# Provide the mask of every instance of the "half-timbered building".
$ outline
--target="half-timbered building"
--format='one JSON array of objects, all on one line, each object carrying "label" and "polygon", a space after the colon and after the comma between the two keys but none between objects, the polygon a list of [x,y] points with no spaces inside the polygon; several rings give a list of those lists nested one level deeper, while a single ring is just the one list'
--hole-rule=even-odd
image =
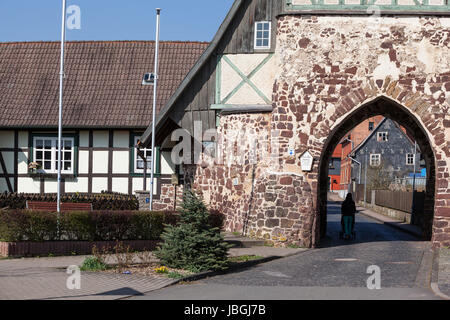
[{"label": "half-timbered building", "polygon": [[[109,41],[101,42],[84,41],[66,43],[65,79],[63,109],[62,193],[99,193],[103,191],[133,194],[144,187],[144,160],[137,155],[135,146],[138,139],[151,121],[153,88],[143,82],[144,74],[153,72],[155,42],[146,41]],[[0,43],[0,191],[24,193],[57,193],[57,151],[59,60],[60,42],[25,42],[21,43]],[[157,101],[157,111],[162,107],[206,48],[208,43],[190,42],[161,42],[159,87]],[[172,185],[171,176],[178,170],[171,160],[168,151],[157,147],[155,157],[155,200],[163,203]],[[150,161],[151,153],[147,148],[146,156]],[[149,177],[145,184],[150,185]]]}]

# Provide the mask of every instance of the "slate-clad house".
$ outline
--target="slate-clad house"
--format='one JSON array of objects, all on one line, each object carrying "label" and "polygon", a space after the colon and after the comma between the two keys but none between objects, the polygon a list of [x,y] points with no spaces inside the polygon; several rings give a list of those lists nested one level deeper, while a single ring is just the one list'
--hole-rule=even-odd
[{"label": "slate-clad house", "polygon": [[[138,138],[151,122],[153,86],[143,85],[143,74],[153,72],[155,43],[148,41],[110,41],[100,42],[84,41],[66,43],[65,79],[63,113],[63,149],[62,191],[68,193],[97,193],[107,191],[131,194],[143,188],[143,160],[136,155],[135,145]],[[57,167],[56,156],[58,116],[59,62],[60,42],[26,42],[22,43],[0,43],[0,192],[38,193],[55,193],[57,189]],[[196,42],[161,42],[160,70],[157,111],[161,108],[169,98],[208,44]],[[170,183],[170,176],[178,170],[171,162],[170,155],[166,150],[158,149],[156,153],[156,199],[160,199],[164,184]],[[41,169],[31,170],[28,164],[37,162]],[[151,151],[146,150],[148,158]]]},{"label": "slate-clad house", "polygon": [[415,144],[398,124],[390,119],[384,118],[372,132],[368,135],[366,139],[357,146],[350,155],[363,165],[360,172],[357,165],[352,164],[352,179],[359,182],[359,174],[361,173],[361,183],[365,184],[364,177],[365,166],[380,175],[387,181],[395,182],[395,178],[403,178],[414,172],[414,164],[416,169],[416,173],[419,173],[424,164],[421,160],[420,151],[418,147],[415,154]]},{"label": "slate-clad house", "polygon": [[[327,232],[327,196],[330,159],[335,148],[348,132],[364,120],[377,116],[389,117],[413,134],[426,164],[427,182],[422,230],[425,239],[431,239],[434,246],[450,245],[450,208],[448,179],[450,172],[450,107],[448,99],[450,94],[449,3],[445,0],[426,1],[402,0],[364,2],[348,0],[236,0],[210,44],[157,115],[155,136],[158,146],[169,149],[173,146],[163,141],[176,129],[182,128],[193,137],[192,150],[183,151],[183,177],[186,184],[201,192],[208,206],[226,214],[226,229],[254,237],[271,240],[279,244],[289,241],[306,247],[317,245]],[[214,144],[219,162],[195,161],[197,148]],[[150,144],[152,129],[150,125],[141,137],[145,145]],[[213,139],[208,129],[216,130],[218,139]],[[373,10],[372,4],[378,6],[379,12]],[[255,158],[255,149],[262,156]],[[227,162],[226,158],[240,160]]]}]

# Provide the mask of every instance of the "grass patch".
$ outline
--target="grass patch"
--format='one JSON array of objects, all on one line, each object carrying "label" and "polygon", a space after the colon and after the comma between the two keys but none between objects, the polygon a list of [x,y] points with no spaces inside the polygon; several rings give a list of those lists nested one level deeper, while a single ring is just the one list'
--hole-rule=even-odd
[{"label": "grass patch", "polygon": [[167,277],[170,278],[175,279],[179,279],[184,277],[185,276],[175,271],[173,271],[168,273],[167,272]]},{"label": "grass patch", "polygon": [[89,257],[84,260],[80,270],[85,271],[100,271],[107,270],[109,267],[105,263],[101,262],[98,258],[94,257]]},{"label": "grass patch", "polygon": [[264,258],[262,256],[252,255],[240,255],[242,256],[229,257],[228,260],[231,263],[237,263],[250,261]]},{"label": "grass patch", "polygon": [[239,232],[233,232],[231,233],[235,236],[241,236],[241,233]]}]

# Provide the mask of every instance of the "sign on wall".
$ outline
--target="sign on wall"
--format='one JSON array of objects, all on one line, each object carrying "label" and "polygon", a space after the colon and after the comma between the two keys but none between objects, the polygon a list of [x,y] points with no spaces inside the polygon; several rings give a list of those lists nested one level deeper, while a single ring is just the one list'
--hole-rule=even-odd
[{"label": "sign on wall", "polygon": [[308,172],[312,171],[313,160],[314,160],[312,155],[308,152],[310,151],[305,151],[300,158],[301,165],[302,171],[306,171]]}]

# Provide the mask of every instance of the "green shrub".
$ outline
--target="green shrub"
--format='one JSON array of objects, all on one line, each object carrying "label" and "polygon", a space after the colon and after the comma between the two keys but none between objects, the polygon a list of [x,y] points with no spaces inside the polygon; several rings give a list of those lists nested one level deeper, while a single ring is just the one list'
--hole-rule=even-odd
[{"label": "green shrub", "polygon": [[90,212],[84,211],[74,211],[72,212],[65,212],[61,213],[60,217],[61,217],[60,223],[62,238],[72,239],[76,239],[81,241],[86,240],[93,240],[94,228],[92,221],[92,217]]},{"label": "green shrub", "polygon": [[83,262],[82,266],[81,266],[80,270],[85,271],[97,271],[106,270],[108,267],[105,263],[101,262],[98,258],[94,257],[87,257]]},{"label": "green shrub", "polygon": [[2,210],[0,213],[0,239],[7,241],[49,241],[57,239],[57,220],[56,213],[52,213],[43,211],[23,210]]},{"label": "green shrub", "polygon": [[[93,209],[96,210],[127,210],[131,211],[140,209],[139,208],[137,197],[124,194],[111,193],[91,194],[82,194],[76,193],[74,194],[63,194],[61,197],[61,202],[78,203],[92,203]],[[57,194],[42,194],[2,193],[0,196],[0,208],[19,209],[25,209],[27,200],[32,201],[55,202],[57,201]]]},{"label": "green shrub", "polygon": [[136,236],[135,240],[150,239],[159,239],[163,232],[165,220],[165,213],[161,212],[154,212],[153,214],[149,214],[145,212],[135,212],[132,217],[132,223],[131,223],[134,228],[133,232]]},{"label": "green shrub", "polygon": [[228,267],[227,252],[230,246],[226,243],[220,233],[219,228],[210,226],[210,215],[204,203],[191,191],[187,191],[183,196],[183,201],[180,219],[180,223],[175,226],[171,225],[167,225],[162,237],[164,241],[161,246],[156,252],[156,256],[160,259],[163,264],[173,268],[184,269],[194,272],[199,272],[209,270],[222,270]]},{"label": "green shrub", "polygon": [[136,211],[74,211],[64,212],[60,214],[60,238],[57,237],[57,213],[41,211],[25,210],[18,210],[0,210],[0,240],[12,242],[17,241],[38,241],[61,240],[92,241],[149,240],[156,240],[160,239],[164,226],[168,222],[173,222],[171,213],[167,218],[165,212]]}]

